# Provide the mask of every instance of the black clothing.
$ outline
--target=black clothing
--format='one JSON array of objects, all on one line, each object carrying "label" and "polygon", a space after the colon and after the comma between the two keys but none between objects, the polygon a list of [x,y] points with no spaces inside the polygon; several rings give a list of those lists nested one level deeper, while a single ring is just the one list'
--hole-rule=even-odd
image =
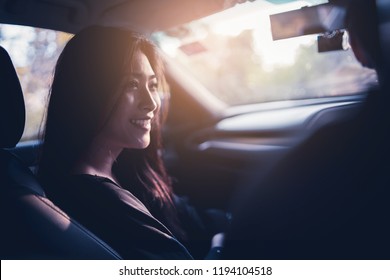
[{"label": "black clothing", "polygon": [[85,174],[69,176],[66,180],[57,186],[52,185],[46,191],[49,197],[59,206],[79,222],[111,246],[125,259],[189,259],[196,258],[217,259],[221,258],[221,248],[214,248],[210,250],[210,240],[214,234],[226,231],[227,225],[227,219],[222,210],[211,209],[200,211],[189,204],[185,198],[174,195],[173,199],[180,223],[187,235],[186,240],[179,240],[166,226],[153,216],[147,208],[137,197],[108,178]]},{"label": "black clothing", "polygon": [[216,250],[210,250],[210,241],[215,234],[225,232],[228,230],[229,224],[229,220],[225,212],[219,209],[209,208],[205,209],[193,206],[190,201],[190,200],[185,197],[174,195],[174,203],[177,211],[180,224],[186,234],[185,239],[179,239],[196,259],[203,259],[206,255],[206,259],[219,259],[221,258],[220,254],[221,248],[216,248]]},{"label": "black clothing", "polygon": [[55,191],[52,189],[47,190],[48,195],[53,201],[70,215],[115,249],[124,259],[192,259],[191,254],[187,250],[172,234],[165,226],[152,216],[143,203],[128,191],[122,188],[107,178],[84,174],[86,175],[73,175],[56,187]]}]

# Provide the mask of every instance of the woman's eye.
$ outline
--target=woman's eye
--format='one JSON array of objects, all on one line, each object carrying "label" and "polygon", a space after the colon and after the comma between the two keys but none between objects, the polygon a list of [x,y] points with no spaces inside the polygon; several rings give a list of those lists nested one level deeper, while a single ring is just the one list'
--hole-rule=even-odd
[{"label": "woman's eye", "polygon": [[136,81],[131,81],[127,83],[125,87],[127,91],[128,90],[134,90],[138,89],[138,82]]},{"label": "woman's eye", "polygon": [[153,91],[157,91],[158,87],[158,83],[156,82],[152,82],[154,83],[150,83],[149,86],[149,90]]}]

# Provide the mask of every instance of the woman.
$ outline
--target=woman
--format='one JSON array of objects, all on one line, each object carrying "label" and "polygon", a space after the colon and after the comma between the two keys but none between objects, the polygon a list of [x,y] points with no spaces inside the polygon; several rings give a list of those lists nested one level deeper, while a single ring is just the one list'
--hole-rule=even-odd
[{"label": "woman", "polygon": [[191,259],[192,257],[178,239],[185,240],[186,235],[180,224],[169,180],[159,153],[161,147],[160,127],[162,116],[161,103],[164,81],[162,62],[154,45],[147,39],[129,31],[113,28],[96,26],[87,28],[74,36],[67,44],[58,61],[52,85],[47,117],[41,161],[39,167],[39,176],[45,186],[48,196],[58,205],[108,243],[125,259]]}]

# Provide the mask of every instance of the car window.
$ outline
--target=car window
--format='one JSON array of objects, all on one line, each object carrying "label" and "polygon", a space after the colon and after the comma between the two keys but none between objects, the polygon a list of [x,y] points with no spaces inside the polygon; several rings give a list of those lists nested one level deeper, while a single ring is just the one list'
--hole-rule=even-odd
[{"label": "car window", "polygon": [[33,140],[38,138],[39,131],[45,110],[52,76],[57,59],[66,42],[70,39],[71,35],[63,32],[23,26],[17,26],[0,24],[0,45],[4,47],[10,55],[15,67],[20,80],[24,95],[26,110],[26,123],[24,132],[21,141]]},{"label": "car window", "polygon": [[318,53],[317,34],[273,41],[271,33],[270,15],[296,9],[315,4],[321,4],[328,1],[255,1],[238,5],[221,13],[161,32],[154,34],[155,39],[166,54],[180,65],[186,71],[197,78],[210,92],[228,105],[238,105],[283,100],[290,100],[332,96],[348,95],[358,93],[377,82],[376,72],[363,67],[358,63],[348,45],[347,31],[342,38],[345,50],[332,51]]}]

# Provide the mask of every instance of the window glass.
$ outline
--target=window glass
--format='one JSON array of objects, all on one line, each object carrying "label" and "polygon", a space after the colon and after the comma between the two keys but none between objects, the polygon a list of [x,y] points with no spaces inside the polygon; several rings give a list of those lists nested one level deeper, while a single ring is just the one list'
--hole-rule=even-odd
[{"label": "window glass", "polygon": [[221,13],[181,26],[155,34],[155,39],[165,53],[195,77],[213,94],[228,105],[236,105],[274,101],[345,95],[354,94],[365,89],[373,84],[377,83],[376,73],[372,70],[364,68],[358,63],[348,45],[347,32],[343,38],[344,50],[324,52],[318,53],[317,38],[318,34],[273,41],[271,32],[270,15],[296,9],[314,4],[320,4],[328,1],[258,1],[238,5]]},{"label": "window glass", "polygon": [[47,98],[56,61],[65,44],[72,35],[63,32],[22,26],[4,25],[0,25],[0,43],[9,53],[13,62],[20,80],[24,95],[26,110],[26,123],[24,132],[22,137],[22,141],[37,139],[45,110],[47,102]]}]

